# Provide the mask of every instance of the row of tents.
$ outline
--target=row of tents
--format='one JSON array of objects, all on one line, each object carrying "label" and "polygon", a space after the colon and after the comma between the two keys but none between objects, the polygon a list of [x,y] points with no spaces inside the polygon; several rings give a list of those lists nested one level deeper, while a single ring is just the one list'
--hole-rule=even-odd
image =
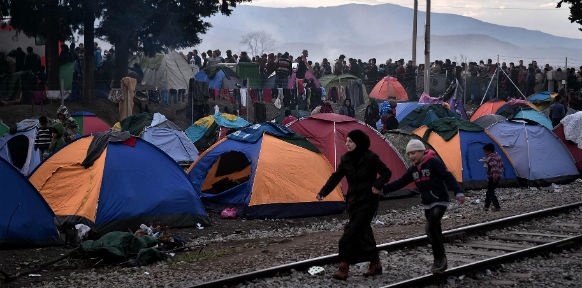
[{"label": "row of tents", "polygon": [[[319,113],[282,126],[271,122],[251,125],[221,113],[200,121],[197,126],[204,130],[189,133],[203,139],[204,135],[218,133],[223,128],[232,129],[228,135],[224,130],[216,143],[207,140],[209,147],[199,154],[185,170],[167,153],[168,149],[153,144],[140,137],[118,137],[118,131],[86,135],[65,146],[28,173],[28,178],[6,160],[0,162],[1,175],[17,175],[5,179],[8,183],[1,188],[0,245],[48,245],[57,240],[56,225],[68,221],[85,223],[100,232],[134,229],[142,223],[154,223],[178,227],[210,224],[206,209],[237,208],[240,216],[252,218],[273,218],[304,217],[340,213],[344,208],[345,181],[323,202],[315,201],[315,195],[334,170],[345,150],[346,134],[353,129],[361,129],[371,138],[372,148],[389,167],[395,177],[403,174],[408,164],[395,146],[376,130],[353,118],[332,113]],[[483,127],[458,117],[434,117],[443,106],[438,104],[424,104],[409,112],[425,120],[430,113],[433,120],[422,124],[405,137],[421,138],[434,149],[464,187],[470,189],[485,188],[485,170],[479,161],[483,156],[482,148],[485,143],[494,143],[505,164],[504,185],[517,185],[518,180],[524,180],[526,185],[545,185],[550,183],[571,181],[580,175],[580,157],[576,161],[566,147],[563,140],[545,126],[517,119],[498,121]],[[116,125],[127,134],[141,136],[150,128],[168,121],[158,115],[125,119]],[[565,117],[562,130],[566,136],[581,125],[580,112]],[[164,134],[160,139],[179,138],[172,134]],[[404,111],[400,103],[397,107],[397,116]],[[422,116],[416,109],[429,111]],[[238,120],[243,128],[231,124]],[[184,143],[195,143],[190,137]]]}]

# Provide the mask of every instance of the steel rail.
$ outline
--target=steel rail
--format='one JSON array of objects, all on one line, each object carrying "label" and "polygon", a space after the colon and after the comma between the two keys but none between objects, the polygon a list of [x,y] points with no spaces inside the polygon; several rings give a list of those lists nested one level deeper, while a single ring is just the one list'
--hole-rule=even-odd
[{"label": "steel rail", "polygon": [[[339,255],[336,253],[276,266],[222,278],[203,283],[197,284],[190,287],[219,287],[233,285],[254,279],[272,277],[284,272],[292,270],[306,270],[311,266],[331,264],[339,261]],[[545,216],[564,212],[582,206],[582,202],[571,203],[571,204],[554,207],[513,216],[498,219],[482,223],[464,226],[444,231],[443,236],[448,239],[461,237],[465,235],[477,232],[500,228],[518,222]],[[376,246],[378,250],[392,251],[413,246],[425,245],[427,240],[427,236],[423,235],[382,244]],[[471,266],[473,263],[452,268],[439,275],[426,275],[414,279],[420,283],[428,283],[424,279],[435,280],[446,275],[453,275],[453,273],[462,273],[454,271],[469,271],[464,266]],[[476,267],[482,267],[482,265],[493,265],[493,263],[487,264],[493,259],[500,261],[495,258],[484,260]],[[569,238],[564,240],[553,242],[535,247],[545,247],[557,242],[568,242]],[[521,255],[518,251],[506,255]],[[396,287],[404,287],[402,286],[393,286]],[[414,285],[410,283],[407,285]]]},{"label": "steel rail", "polygon": [[531,255],[537,255],[541,253],[553,250],[580,245],[582,244],[582,235],[578,235],[572,237],[536,246],[513,252],[507,253],[501,255],[467,264],[450,268],[439,274],[429,274],[381,287],[382,288],[412,287],[420,285],[431,284],[445,279],[449,276],[466,274],[483,268],[509,262],[516,259],[525,258]]}]

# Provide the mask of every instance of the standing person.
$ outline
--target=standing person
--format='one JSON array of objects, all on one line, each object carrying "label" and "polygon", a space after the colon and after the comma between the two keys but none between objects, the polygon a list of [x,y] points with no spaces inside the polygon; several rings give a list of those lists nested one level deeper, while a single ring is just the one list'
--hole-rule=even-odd
[{"label": "standing person", "polygon": [[413,165],[398,179],[384,186],[384,194],[400,189],[414,181],[420,193],[421,202],[424,207],[424,213],[427,220],[426,232],[431,245],[434,259],[431,271],[433,273],[443,273],[447,268],[447,260],[445,254],[444,241],[442,233],[441,220],[447,209],[450,199],[448,190],[454,191],[458,202],[462,204],[465,198],[460,186],[454,177],[441,160],[436,158],[436,152],[432,150],[427,150],[422,142],[417,139],[411,139],[406,146],[406,152]]},{"label": "standing person", "polygon": [[556,127],[560,122],[566,115],[566,110],[565,106],[561,103],[561,96],[557,95],[553,100],[553,102],[549,108],[549,117],[552,123],[553,127]]},{"label": "standing person", "polygon": [[286,52],[278,58],[277,63],[277,67],[275,71],[276,75],[276,87],[279,88],[287,88],[288,84],[289,77],[291,73],[292,66],[291,62],[288,57],[290,53]]},{"label": "standing person", "polygon": [[296,78],[299,79],[303,79],[306,77],[306,73],[308,70],[312,70],[311,66],[308,62],[307,58],[309,54],[308,55],[308,50],[303,50],[301,55],[297,60],[298,66],[296,72]]},{"label": "standing person", "polygon": [[375,153],[369,150],[370,139],[363,131],[355,129],[348,133],[346,144],[348,152],[342,156],[340,163],[337,169],[330,177],[317,195],[317,199],[321,200],[333,190],[345,175],[348,183],[348,191],[346,197],[347,212],[349,220],[344,228],[344,232],[339,241],[339,255],[341,262],[337,271],[332,275],[335,279],[346,280],[349,272],[349,265],[365,261],[370,261],[369,270],[363,274],[365,277],[377,275],[382,273],[382,266],[380,261],[372,228],[370,224],[378,209],[380,188],[390,179],[391,172]]},{"label": "standing person", "polygon": [[52,135],[51,130],[49,126],[47,117],[43,115],[39,117],[39,122],[40,126],[37,131],[37,134],[35,140],[34,148],[39,150],[41,156],[41,160],[44,160],[44,155],[48,149],[52,139]]},{"label": "standing person", "polygon": [[26,71],[30,71],[37,76],[41,69],[41,59],[39,55],[35,53],[34,54],[33,48],[29,46],[28,48],[27,46],[27,53],[24,60],[24,68]]},{"label": "standing person", "polygon": [[364,118],[365,118],[365,123],[370,126],[376,129],[377,128],[376,124],[379,119],[380,119],[379,108],[376,99],[370,97],[368,101],[369,101],[369,103],[366,107]]},{"label": "standing person", "polygon": [[487,174],[488,182],[485,201],[484,208],[485,211],[488,211],[491,203],[493,203],[493,211],[500,211],[500,205],[497,197],[495,191],[499,183],[501,177],[503,173],[504,165],[502,160],[499,154],[495,150],[493,143],[488,143],[483,146],[483,150],[486,157],[483,159],[484,165],[487,169]]}]

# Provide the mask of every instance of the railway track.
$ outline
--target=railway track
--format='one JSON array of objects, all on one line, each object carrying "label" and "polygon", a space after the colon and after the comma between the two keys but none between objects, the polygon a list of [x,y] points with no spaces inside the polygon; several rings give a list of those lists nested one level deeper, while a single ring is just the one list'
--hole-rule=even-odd
[{"label": "railway track", "polygon": [[[367,268],[367,263],[352,265],[349,279],[345,281],[330,279],[337,266],[338,254],[328,255],[218,279],[194,285],[193,287],[270,287],[274,285],[292,287],[318,287],[331,285],[335,287],[414,287],[445,283],[454,277],[494,268],[504,263],[509,263],[516,260],[535,256],[572,247],[579,247],[582,243],[582,201],[572,204],[550,208],[478,224],[466,226],[444,231],[449,269],[439,275],[427,274],[432,263],[432,254],[425,235],[377,245],[385,272],[381,275],[365,278],[361,275]],[[311,275],[306,271],[313,266],[323,267],[324,272],[317,275]],[[398,273],[394,271],[407,271]]]}]

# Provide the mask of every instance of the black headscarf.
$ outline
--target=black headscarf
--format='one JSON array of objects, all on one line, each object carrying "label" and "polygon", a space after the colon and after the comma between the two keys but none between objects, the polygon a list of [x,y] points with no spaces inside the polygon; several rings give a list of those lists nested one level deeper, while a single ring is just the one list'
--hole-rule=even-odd
[{"label": "black headscarf", "polygon": [[369,149],[370,145],[370,140],[367,134],[366,134],[361,130],[357,129],[349,132],[347,136],[356,144],[356,148],[354,149],[353,154],[355,154],[359,156],[361,155]]}]

